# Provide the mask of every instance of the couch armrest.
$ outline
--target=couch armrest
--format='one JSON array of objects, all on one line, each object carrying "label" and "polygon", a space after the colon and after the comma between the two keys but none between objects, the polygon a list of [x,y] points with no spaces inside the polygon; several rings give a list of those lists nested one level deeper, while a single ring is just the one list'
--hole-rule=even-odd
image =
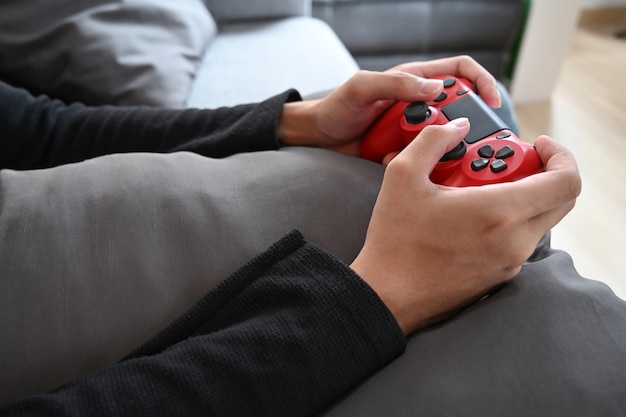
[{"label": "couch armrest", "polygon": [[214,17],[218,22],[250,20],[258,20],[291,16],[308,16],[311,12],[311,0],[256,0],[252,2],[248,0],[203,0],[204,3]]}]

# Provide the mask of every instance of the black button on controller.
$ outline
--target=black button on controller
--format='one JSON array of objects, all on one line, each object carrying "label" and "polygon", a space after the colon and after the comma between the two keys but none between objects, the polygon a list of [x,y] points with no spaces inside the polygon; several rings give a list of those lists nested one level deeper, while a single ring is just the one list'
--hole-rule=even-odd
[{"label": "black button on controller", "polygon": [[494,173],[498,173],[503,171],[507,169],[507,163],[500,159],[495,159],[492,163],[490,167],[492,172]]},{"label": "black button on controller", "polygon": [[505,159],[510,157],[514,155],[514,151],[509,145],[505,146],[496,153],[495,157],[498,159]]},{"label": "black button on controller", "polygon": [[471,169],[474,171],[479,171],[485,168],[489,165],[489,159],[480,158],[480,159],[473,160],[471,163]]},{"label": "black button on controller", "polygon": [[408,124],[418,124],[423,122],[427,120],[430,116],[431,112],[427,103],[423,102],[412,102],[405,108],[404,113],[405,118]]},{"label": "black button on controller", "polygon": [[484,158],[491,158],[494,154],[495,151],[493,149],[490,145],[484,145],[486,146],[482,146],[478,151],[479,156],[483,157]]}]

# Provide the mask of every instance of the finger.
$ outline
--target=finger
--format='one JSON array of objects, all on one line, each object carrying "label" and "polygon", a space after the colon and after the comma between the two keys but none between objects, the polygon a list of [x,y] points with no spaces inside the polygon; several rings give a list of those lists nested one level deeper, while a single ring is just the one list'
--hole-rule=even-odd
[{"label": "finger", "polygon": [[537,138],[534,145],[547,171],[568,171],[579,180],[576,185],[575,189],[572,191],[579,195],[581,186],[578,169],[575,159],[572,153],[553,139],[548,136],[543,135]]},{"label": "finger", "polygon": [[[569,151],[547,136],[541,136],[534,144],[547,171],[530,176],[511,183],[497,184],[492,187],[483,187],[486,193],[502,194],[501,188],[507,188],[506,193],[510,196],[506,201],[511,204],[510,208],[524,218],[531,219],[554,210],[562,212],[568,207],[574,203],[581,190],[581,180],[574,157]],[[558,214],[551,216],[546,214],[546,218],[558,218]]]},{"label": "finger", "polygon": [[434,125],[426,127],[423,131],[419,133],[415,139],[388,164],[390,165],[396,163],[407,163],[412,165],[422,178],[424,177],[428,178],[434,167],[444,154],[458,145],[467,135],[469,131],[470,125],[467,118],[458,118],[444,125]]},{"label": "finger", "polygon": [[398,71],[407,72],[419,76],[428,78],[436,76],[448,74],[469,79],[476,84],[478,91],[485,102],[492,107],[501,107],[501,99],[496,80],[488,71],[472,58],[468,56],[460,56],[458,57],[446,58],[430,61],[409,63],[398,65],[389,71]]},{"label": "finger", "polygon": [[428,79],[405,72],[382,72],[358,71],[346,85],[349,90],[348,92],[352,98],[360,102],[359,105],[368,105],[377,101],[382,100],[404,101],[408,102],[415,101],[429,101],[433,100],[443,92],[443,80]]},{"label": "finger", "polygon": [[545,207],[549,207],[552,203],[557,209],[545,211],[546,222],[555,225],[559,221],[573,208],[576,198],[581,194],[582,184],[576,161],[572,153],[548,136],[540,136],[535,142],[535,146],[544,165],[546,172],[541,174],[544,178],[537,176],[528,178],[529,183],[543,179],[547,184],[545,194],[549,188],[553,194],[550,196],[546,195],[545,202]]},{"label": "finger", "polygon": [[575,199],[552,210],[543,213],[529,220],[528,224],[529,228],[535,232],[537,236],[542,236],[559,223],[575,206]]},{"label": "finger", "polygon": [[548,210],[574,200],[580,195],[582,185],[580,176],[574,156],[565,148],[552,139],[547,136],[541,136],[535,142],[535,147],[545,167],[545,172],[525,179],[521,183],[521,185],[536,188],[542,187],[541,192],[543,198],[538,201],[537,211],[540,211],[542,207]]}]

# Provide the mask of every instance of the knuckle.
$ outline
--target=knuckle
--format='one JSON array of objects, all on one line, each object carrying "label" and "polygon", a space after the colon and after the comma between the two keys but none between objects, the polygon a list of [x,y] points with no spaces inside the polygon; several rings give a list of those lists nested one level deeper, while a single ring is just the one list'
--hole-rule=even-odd
[{"label": "knuckle", "polygon": [[431,138],[434,140],[442,139],[446,136],[447,130],[445,125],[429,125],[424,128],[420,133],[422,136],[426,136]]},{"label": "knuckle", "polygon": [[359,69],[361,70],[359,70],[353,74],[352,78],[354,79],[358,79],[359,80],[363,78],[368,77],[371,72],[367,70]]},{"label": "knuckle", "polygon": [[492,229],[497,231],[497,235],[501,235],[502,233],[506,233],[513,228],[514,224],[513,218],[510,213],[503,210],[492,210],[489,214]]},{"label": "knuckle", "polygon": [[395,71],[390,73],[392,85],[399,91],[415,87],[415,77],[406,72],[400,71]]},{"label": "knuckle", "polygon": [[350,77],[350,78],[349,82],[345,84],[351,87],[358,88],[355,86],[357,86],[364,82],[365,79],[369,77],[369,72],[364,70],[360,70],[356,72]]},{"label": "knuckle", "polygon": [[459,61],[464,64],[474,64],[478,62],[475,59],[470,56],[465,54],[466,55],[463,55],[459,56]]},{"label": "knuckle", "polygon": [[466,54],[464,55],[462,55],[462,59],[466,60],[464,61],[472,62],[476,62],[474,58]]},{"label": "knuckle", "polygon": [[404,177],[408,175],[411,170],[412,164],[406,156],[402,152],[399,155],[390,161],[386,169],[386,173],[395,177]]},{"label": "knuckle", "polygon": [[344,84],[353,89],[358,89],[360,85],[367,82],[367,81],[371,76],[371,72],[366,70],[358,70],[357,72],[353,73],[348,82]]},{"label": "knuckle", "polygon": [[578,197],[582,191],[582,181],[580,177],[577,172],[571,172],[570,175],[569,181],[566,182],[569,184],[569,195],[570,195],[572,199],[574,199]]}]

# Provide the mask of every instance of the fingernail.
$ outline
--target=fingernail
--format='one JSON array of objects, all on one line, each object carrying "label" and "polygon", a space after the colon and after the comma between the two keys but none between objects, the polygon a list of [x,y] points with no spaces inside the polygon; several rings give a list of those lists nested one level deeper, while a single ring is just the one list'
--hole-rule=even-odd
[{"label": "fingernail", "polygon": [[498,88],[496,86],[495,91],[497,99],[498,100],[496,104],[497,104],[496,108],[500,108],[502,105],[502,99],[501,94]]},{"label": "fingernail", "polygon": [[460,129],[460,128],[464,128],[469,125],[469,119],[465,117],[461,117],[453,120],[449,122],[449,124]]},{"label": "fingernail", "polygon": [[431,95],[436,93],[443,89],[443,81],[434,79],[427,79],[423,80],[420,86],[420,93],[427,95]]}]

